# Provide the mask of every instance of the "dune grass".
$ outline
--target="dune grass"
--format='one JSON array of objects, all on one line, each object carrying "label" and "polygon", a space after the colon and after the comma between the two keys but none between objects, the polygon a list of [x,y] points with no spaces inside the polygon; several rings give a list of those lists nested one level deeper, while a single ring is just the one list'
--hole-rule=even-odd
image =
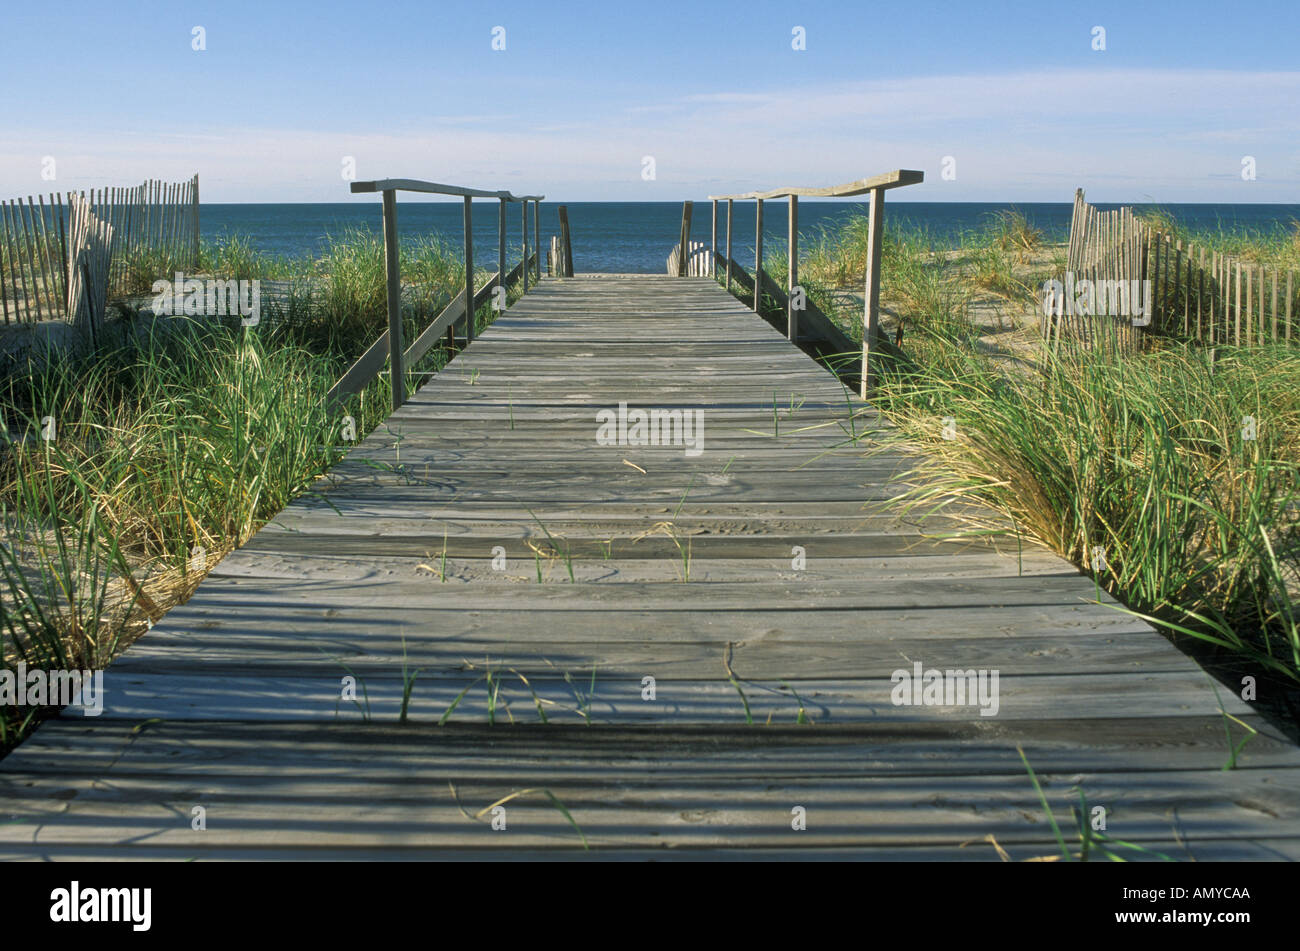
[{"label": "dune grass", "polygon": [[[1271,671],[1300,680],[1300,632],[1292,599],[1300,578],[1300,398],[1300,352],[1279,347],[1233,350],[1212,363],[1209,353],[1182,344],[1139,355],[1044,355],[1041,374],[1010,374],[959,338],[928,326],[911,337],[910,360],[885,371],[876,402],[899,427],[897,439],[924,446],[923,488],[912,492],[908,503],[929,508],[968,498],[987,503],[993,522],[1036,537],[1093,575],[1101,586],[1138,611],[1157,619],[1167,629],[1246,656]],[[945,439],[941,419],[956,419],[956,439]]]},{"label": "dune grass", "polygon": [[1192,243],[1208,252],[1221,252],[1244,262],[1274,268],[1283,271],[1300,270],[1300,220],[1293,220],[1286,225],[1266,229],[1220,226],[1213,228],[1191,228],[1181,224],[1172,213],[1160,208],[1143,210],[1137,215],[1148,224],[1185,244]]},{"label": "dune grass", "polygon": [[1023,213],[1013,207],[996,213],[988,230],[989,243],[1002,250],[1011,252],[1023,257],[1040,249],[1044,244],[1042,231],[1031,224]]},{"label": "dune grass", "polygon": [[[324,348],[355,349],[363,339],[367,344],[387,328],[385,260],[382,233],[376,229],[352,226],[327,234],[319,255],[291,259],[261,251],[250,237],[235,234],[202,241],[198,264],[165,251],[147,248],[127,256],[123,262],[124,284],[115,290],[122,296],[149,296],[154,280],[170,279],[177,270],[191,277],[211,276],[224,280],[258,280],[264,282],[262,302],[271,317],[299,325],[315,323],[317,331],[326,331],[316,342]],[[418,316],[438,312],[463,285],[464,269],[460,252],[438,234],[404,237],[400,245],[400,264],[403,282],[403,308]],[[492,271],[479,268],[475,273],[480,285]]]},{"label": "dune grass", "polygon": [[[0,651],[33,662],[101,666],[115,653],[130,621],[160,613],[183,592],[196,563],[210,568],[345,452],[340,416],[326,413],[321,399],[335,379],[341,362],[241,328],[182,322],[88,356],[58,355],[39,365],[28,380],[10,381],[5,400],[19,431],[0,451],[0,531],[4,536],[4,622],[0,629]],[[363,432],[382,415],[382,395],[367,394],[357,401],[357,429]]]},{"label": "dune grass", "polygon": [[[1207,349],[1167,339],[1142,354],[1036,349],[1032,367],[1008,367],[980,346],[979,331],[968,317],[972,274],[959,257],[924,248],[914,239],[886,245],[884,289],[898,315],[909,326],[904,358],[884,365],[875,403],[898,427],[896,439],[926,449],[922,488],[911,494],[909,504],[929,508],[968,498],[986,503],[1001,528],[1032,535],[1094,576],[1100,586],[1177,637],[1193,637],[1219,651],[1235,654],[1286,680],[1300,679],[1300,634],[1294,605],[1300,578],[1300,349],[1282,346]],[[1000,248],[1002,231],[966,245]],[[956,418],[956,439],[944,438],[943,418]]]},{"label": "dune grass", "polygon": [[[1247,666],[1291,686],[1300,678],[1300,628],[1295,609],[1300,579],[1300,348],[1279,346],[1207,349],[1165,338],[1144,353],[1046,352],[1031,325],[1016,332],[1026,359],[1009,363],[988,347],[971,309],[977,299],[999,298],[1027,313],[1035,306],[1035,288],[1049,269],[1064,267],[1062,250],[1048,245],[1021,215],[1010,213],[963,237],[959,248],[944,247],[919,230],[887,229],[882,250],[882,299],[893,319],[907,326],[903,358],[881,364],[880,386],[872,400],[898,428],[878,451],[921,446],[926,457],[906,506],[987,512],[988,519],[972,523],[971,531],[1007,531],[1037,538],[1093,576],[1098,585],[1177,639],[1195,639],[1202,662]],[[861,284],[867,219],[858,215],[808,241],[799,270],[819,306],[833,287]],[[1290,248],[1285,234],[1258,247],[1221,233],[1221,244],[1270,261]],[[829,313],[855,340],[861,340],[860,303]],[[784,286],[785,263],[779,252],[770,259],[769,276]],[[956,419],[956,439],[944,438],[946,417]]]},{"label": "dune grass", "polygon": [[[172,606],[188,598],[204,574],[348,452],[351,432],[360,440],[389,413],[391,380],[383,373],[336,411],[327,410],[323,397],[352,361],[387,328],[382,242],[375,234],[358,230],[331,238],[321,259],[290,262],[259,258],[244,239],[227,243],[211,263],[228,279],[273,274],[287,282],[284,293],[264,296],[263,323],[247,329],[234,320],[128,319],[117,323],[96,352],[49,351],[0,383],[0,599],[0,662],[62,668],[102,667]],[[464,268],[444,242],[429,238],[406,242],[403,254],[403,318],[408,341],[460,290]],[[0,753],[13,746],[47,711],[0,710]],[[405,372],[407,392],[412,392],[451,358],[451,352],[439,344]],[[474,315],[481,330],[495,317],[487,305]]]},{"label": "dune grass", "polygon": [[186,270],[190,262],[187,255],[179,255],[172,249],[149,246],[126,252],[115,258],[114,268],[119,274],[115,284],[110,287],[110,295],[143,295],[149,293],[155,281],[162,279],[171,280],[175,272]]},{"label": "dune grass", "polygon": [[[348,228],[329,235],[322,255],[313,265],[319,281],[300,289],[321,312],[321,317],[339,339],[370,342],[387,328],[385,259],[382,233],[362,228]],[[464,261],[447,241],[436,234],[403,240],[399,245],[404,307],[420,315],[435,315],[464,284]],[[476,269],[476,286],[480,286],[489,273]]]},{"label": "dune grass", "polygon": [[133,296],[150,294],[153,283],[158,280],[171,280],[176,272],[183,272],[188,277],[204,274],[218,275],[225,280],[288,280],[302,273],[307,261],[269,254],[259,249],[251,238],[244,235],[234,234],[201,241],[198,262],[193,261],[188,250],[148,246],[122,253],[113,268],[121,275],[110,291],[116,295]]}]

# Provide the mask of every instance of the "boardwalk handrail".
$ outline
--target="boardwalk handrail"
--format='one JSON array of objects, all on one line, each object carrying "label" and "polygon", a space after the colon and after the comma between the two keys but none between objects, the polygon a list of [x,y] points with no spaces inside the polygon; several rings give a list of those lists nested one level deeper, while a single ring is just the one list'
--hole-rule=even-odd
[{"label": "boardwalk handrail", "polygon": [[[490,291],[496,288],[503,289],[521,273],[523,281],[523,293],[527,293],[531,262],[536,258],[536,251],[530,256],[528,238],[528,203],[533,205],[534,248],[539,245],[539,204],[544,195],[517,196],[506,190],[487,190],[409,179],[385,179],[350,183],[351,193],[382,193],[388,328],[347,371],[327,394],[327,405],[332,407],[346,396],[359,391],[383,370],[383,353],[387,350],[392,382],[392,408],[395,412],[405,400],[403,368],[422,357],[446,329],[454,346],[454,325],[464,316],[466,345],[473,341],[475,312]],[[401,319],[401,286],[396,219],[396,191],[406,191],[463,197],[464,203],[463,219],[465,268],[465,287],[404,352]],[[474,288],[472,233],[472,202],[474,198],[498,199],[498,267],[477,295]],[[505,263],[506,203],[520,203],[522,207],[522,259],[507,275]]]},{"label": "boardwalk handrail", "polygon": [[486,190],[408,179],[387,179],[363,182],[351,182],[351,193],[372,193],[392,190],[408,191],[474,198],[493,198],[502,199],[508,202],[538,202],[544,199],[543,195],[516,196],[507,190]]},{"label": "boardwalk handrail", "polygon": [[[798,283],[798,200],[800,196],[830,198],[870,195],[867,259],[865,263],[861,385],[860,394],[865,400],[872,385],[871,354],[885,346],[879,320],[879,304],[884,194],[888,189],[923,183],[924,173],[918,170],[898,169],[883,174],[838,185],[819,187],[783,186],[772,190],[708,196],[712,206],[712,230],[711,257],[714,280],[718,278],[717,229],[718,201],[727,201],[725,286],[730,290],[732,279],[732,207],[735,200],[756,200],[755,272],[753,311],[761,313],[763,261],[763,203],[767,200],[786,198],[788,202],[788,281],[786,307],[788,340],[798,343],[798,314],[804,308],[804,295],[795,293]],[[688,256],[692,201],[684,203],[677,276],[685,276]]]},{"label": "boardwalk handrail", "polygon": [[776,199],[790,196],[815,197],[852,197],[870,193],[878,189],[886,189],[921,183],[924,177],[923,172],[912,170],[895,170],[884,174],[840,185],[823,187],[785,187],[763,192],[752,192],[729,195],[712,195],[708,198],[713,201],[732,200]]}]

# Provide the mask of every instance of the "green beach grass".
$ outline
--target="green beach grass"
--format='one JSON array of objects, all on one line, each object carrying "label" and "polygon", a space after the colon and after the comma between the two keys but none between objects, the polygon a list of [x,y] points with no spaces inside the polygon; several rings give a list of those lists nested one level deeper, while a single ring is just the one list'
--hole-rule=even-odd
[{"label": "green beach grass", "polygon": [[[1098,585],[1182,643],[1198,645],[1213,666],[1248,669],[1292,686],[1300,677],[1300,636],[1294,606],[1300,575],[1300,348],[1279,346],[1208,350],[1169,339],[1144,354],[1044,353],[1031,326],[1012,327],[1024,360],[1001,361],[972,315],[978,301],[1005,300],[1012,313],[1031,311],[1035,283],[1061,266],[1062,249],[1044,244],[1024,220],[1007,215],[951,250],[919,233],[888,231],[884,249],[883,301],[907,330],[903,357],[883,364],[876,404],[896,426],[879,452],[917,446],[927,451],[919,484],[903,503],[924,510],[977,499],[991,515],[970,529],[1033,536],[1092,575]],[[389,381],[383,374],[336,412],[326,412],[322,397],[355,357],[386,328],[382,241],[370,231],[332,235],[320,258],[293,261],[264,256],[245,238],[203,245],[205,272],[275,283],[278,291],[264,298],[264,326],[174,321],[168,331],[136,329],[92,355],[56,354],[5,380],[0,400],[12,409],[0,459],[0,596],[5,608],[0,644],[5,661],[57,667],[102,667],[172,606],[188,598],[204,574],[348,452],[343,416],[352,416],[360,439],[388,415]],[[852,219],[807,243],[800,275],[812,301],[860,341],[860,305],[843,303],[842,290],[860,286],[866,220]],[[412,336],[460,289],[464,268],[449,246],[431,238],[403,246],[403,317]],[[10,709],[0,719],[0,752],[12,747],[48,710]],[[439,345],[406,374],[408,392],[446,364],[451,353]],[[783,285],[786,262],[776,254],[766,264],[774,283]],[[1258,254],[1286,254],[1284,234]],[[942,435],[947,417],[956,420],[955,440]],[[41,439],[47,418],[55,422],[55,439]],[[1247,417],[1257,421],[1251,438],[1242,438]],[[486,306],[476,316],[480,328],[493,317]]]},{"label": "green beach grass", "polygon": [[[1208,349],[1174,339],[1161,339],[1150,351],[1120,356],[1065,349],[1053,355],[1043,348],[1031,315],[1040,281],[1063,266],[1063,248],[1046,246],[1023,219],[1007,215],[954,249],[938,248],[922,233],[886,232],[882,303],[907,330],[901,358],[883,361],[875,404],[897,428],[878,452],[921,447],[927,458],[906,504],[926,511],[969,499],[984,503],[991,518],[971,531],[1007,531],[1035,537],[1091,575],[1101,587],[1195,652],[1204,665],[1271,677],[1285,692],[1300,679],[1300,626],[1295,612],[1300,580],[1300,347],[1280,345]],[[812,301],[833,304],[836,284],[860,282],[866,219],[856,219],[814,243],[807,266]],[[1295,266],[1296,235],[1184,234],[1184,238],[1259,261]],[[1006,345],[992,346],[973,315],[976,297],[1005,299],[1014,315],[1015,361],[1005,361]],[[861,340],[860,303],[825,311],[856,340]],[[943,419],[956,420],[955,439],[945,438]]]},{"label": "green beach grass", "polygon": [[[336,411],[328,411],[323,397],[351,363],[387,326],[382,238],[360,230],[332,236],[321,259],[290,261],[263,256],[244,238],[204,246],[204,271],[224,277],[284,282],[278,293],[263,297],[262,325],[244,329],[237,321],[143,320],[128,307],[112,338],[91,354],[56,349],[0,382],[0,402],[8,408],[0,451],[0,653],[6,663],[63,668],[101,668],[173,606],[187,599],[207,572],[337,462],[352,447],[349,416],[360,440],[389,414],[391,380],[383,373]],[[403,250],[403,320],[409,340],[455,295],[463,280],[463,265],[442,241],[409,241]],[[49,711],[10,707],[0,712],[0,753],[12,747]],[[453,354],[440,344],[404,373],[408,393],[444,366]],[[479,328],[493,320],[487,305],[475,315]]]}]

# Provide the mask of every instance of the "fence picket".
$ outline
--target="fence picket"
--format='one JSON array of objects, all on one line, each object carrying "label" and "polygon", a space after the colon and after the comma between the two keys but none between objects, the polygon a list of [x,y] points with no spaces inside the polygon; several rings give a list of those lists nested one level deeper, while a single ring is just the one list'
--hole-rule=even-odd
[{"label": "fence picket", "polygon": [[[130,259],[141,249],[159,252],[159,257],[178,266],[196,266],[198,262],[198,175],[178,184],[149,179],[136,186],[108,186],[81,192],[55,193],[0,201],[0,310],[6,322],[36,322],[43,319],[74,319],[69,306],[77,276],[73,272],[75,261],[70,249],[92,242],[98,256],[93,263],[95,279],[106,281],[106,293],[121,293],[129,277]],[[69,212],[75,206],[81,206],[92,223],[90,236],[82,224],[75,231]]]}]

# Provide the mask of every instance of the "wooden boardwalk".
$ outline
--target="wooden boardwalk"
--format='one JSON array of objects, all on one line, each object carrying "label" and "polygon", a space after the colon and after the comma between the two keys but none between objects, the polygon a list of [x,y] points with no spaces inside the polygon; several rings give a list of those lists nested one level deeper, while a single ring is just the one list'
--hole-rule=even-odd
[{"label": "wooden boardwalk", "polygon": [[[935,539],[953,522],[909,519],[894,502],[909,459],[868,454],[880,424],[872,411],[775,331],[706,278],[595,276],[541,282],[304,496],[290,505],[108,670],[106,712],[96,720],[65,712],[0,764],[0,858],[275,858],[586,857],[672,857],[811,855],[830,858],[998,860],[990,835],[1015,859],[1054,854],[1054,839],[1016,748],[1022,746],[1065,826],[1076,786],[1106,811],[1107,833],[1181,858],[1294,859],[1300,855],[1300,752],[1221,687],[1225,710],[1260,729],[1232,772],[1216,694],[1197,666],[1045,549]],[[630,408],[703,411],[703,448],[598,444],[598,411]],[[997,707],[894,704],[892,673],[913,668],[998,671]],[[355,678],[357,702],[342,698],[347,678]],[[791,828],[801,806],[807,829]]]}]

